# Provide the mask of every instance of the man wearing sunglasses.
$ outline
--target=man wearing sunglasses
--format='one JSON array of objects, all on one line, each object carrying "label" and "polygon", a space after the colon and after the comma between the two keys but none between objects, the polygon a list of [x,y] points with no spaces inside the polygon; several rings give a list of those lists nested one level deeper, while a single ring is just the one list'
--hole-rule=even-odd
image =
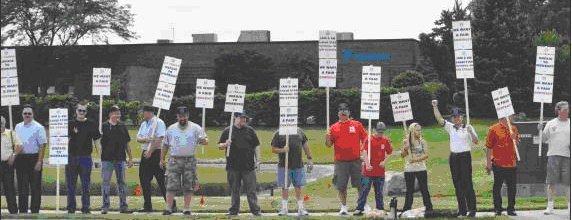
[{"label": "man wearing sunglasses", "polygon": [[18,196],[19,213],[23,214],[28,213],[28,195],[31,190],[31,200],[30,209],[31,213],[39,213],[41,201],[41,191],[42,187],[41,183],[42,179],[42,165],[45,151],[47,144],[46,132],[44,126],[34,120],[34,113],[31,105],[24,105],[22,110],[23,122],[18,123],[15,128],[16,133],[22,142],[22,151],[16,158],[15,165],[17,176],[18,188],[19,198]]},{"label": "man wearing sunglasses", "polygon": [[[75,213],[76,209],[76,200],[75,195],[78,176],[81,178],[82,194],[81,199],[82,205],[82,209],[81,210],[83,214],[90,214],[90,179],[93,161],[91,156],[93,151],[94,142],[99,142],[101,135],[98,129],[98,125],[93,121],[86,118],[87,112],[87,105],[84,103],[79,103],[76,107],[76,118],[69,123],[69,129],[68,134],[70,138],[68,152],[68,163],[65,168],[68,204],[68,213]],[[96,152],[98,152],[96,143]]]}]

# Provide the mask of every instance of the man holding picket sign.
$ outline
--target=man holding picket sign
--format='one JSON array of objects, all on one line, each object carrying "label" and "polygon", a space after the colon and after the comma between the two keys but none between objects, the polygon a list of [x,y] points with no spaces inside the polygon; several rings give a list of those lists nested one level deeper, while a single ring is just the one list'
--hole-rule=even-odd
[{"label": "man holding picket sign", "polygon": [[338,112],[339,121],[332,125],[326,135],[326,140],[325,144],[329,147],[334,146],[335,161],[334,164],[334,173],[333,182],[338,191],[338,196],[341,202],[340,215],[348,215],[348,210],[346,204],[348,182],[351,178],[351,185],[357,189],[359,194],[361,190],[361,176],[362,162],[360,158],[360,154],[368,134],[362,124],[358,121],[350,119],[350,112],[347,106],[341,106]]},{"label": "man holding picket sign", "polygon": [[451,112],[451,122],[445,120],[442,116],[438,108],[438,100],[432,100],[433,111],[438,124],[444,128],[448,132],[450,140],[450,150],[449,163],[453,182],[455,189],[455,193],[457,198],[458,208],[457,216],[466,216],[468,211],[468,217],[475,217],[476,213],[476,198],[473,186],[472,175],[472,169],[471,146],[474,144],[478,144],[478,137],[474,128],[470,125],[463,123],[463,114],[459,108],[453,108]]},{"label": "man holding picket sign", "polygon": [[502,184],[506,182],[507,188],[508,205],[506,210],[508,215],[512,216],[516,216],[515,207],[516,187],[517,163],[520,159],[517,147],[519,140],[519,135],[517,127],[512,124],[512,115],[514,115],[514,109],[512,105],[508,88],[505,87],[491,92],[496,109],[499,122],[489,127],[486,143],[487,150],[486,159],[486,166],[487,172],[493,171],[494,176],[493,189],[493,199],[495,215],[501,215],[503,210],[502,205],[502,199],[501,192]]}]

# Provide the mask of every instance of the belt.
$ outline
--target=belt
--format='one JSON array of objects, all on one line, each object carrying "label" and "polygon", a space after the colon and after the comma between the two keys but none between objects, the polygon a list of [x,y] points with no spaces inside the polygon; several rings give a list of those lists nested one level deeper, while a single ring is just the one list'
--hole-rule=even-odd
[{"label": "belt", "polygon": [[456,152],[451,152],[450,155],[453,156],[462,156],[466,154],[469,154],[470,156],[470,151],[463,151],[465,152],[454,153]]}]

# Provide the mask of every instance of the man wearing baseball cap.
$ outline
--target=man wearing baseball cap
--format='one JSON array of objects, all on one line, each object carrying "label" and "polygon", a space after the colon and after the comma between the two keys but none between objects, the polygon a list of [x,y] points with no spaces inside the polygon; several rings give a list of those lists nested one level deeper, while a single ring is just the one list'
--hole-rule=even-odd
[{"label": "man wearing baseball cap", "polygon": [[235,117],[231,139],[229,140],[230,126],[224,129],[219,140],[219,150],[230,150],[229,155],[226,159],[227,180],[230,188],[231,196],[231,206],[228,211],[228,216],[237,216],[240,210],[240,203],[241,183],[243,182],[245,186],[250,212],[255,216],[261,216],[260,207],[258,204],[256,189],[257,185],[255,168],[258,168],[260,156],[259,149],[260,142],[254,129],[247,125],[248,116],[244,113],[235,113]]},{"label": "man wearing baseball cap", "polygon": [[472,167],[471,148],[473,144],[478,144],[478,137],[474,129],[471,125],[467,125],[463,123],[463,112],[458,108],[453,108],[451,112],[451,122],[444,120],[438,108],[438,101],[433,99],[432,104],[435,117],[438,123],[448,132],[450,140],[450,152],[449,161],[451,173],[458,205],[458,209],[457,216],[466,216],[468,211],[468,217],[475,217],[476,213],[476,198],[473,185],[472,176]]},{"label": "man wearing baseball cap", "polygon": [[348,215],[348,210],[346,204],[348,181],[351,179],[352,186],[358,189],[358,194],[361,190],[361,183],[360,185],[362,163],[360,157],[364,142],[367,137],[367,133],[362,124],[358,121],[350,119],[350,110],[345,106],[341,106],[338,111],[339,121],[332,125],[326,135],[326,146],[330,147],[334,145],[335,160],[334,165],[334,173],[333,182],[338,191],[338,196],[341,202],[340,215]]},{"label": "man wearing baseball cap", "polygon": [[[166,169],[167,184],[166,188],[167,192],[167,210],[164,211],[163,215],[170,215],[174,212],[172,209],[176,192],[184,191],[184,215],[191,215],[190,205],[192,192],[198,190],[197,163],[195,156],[196,149],[199,144],[207,145],[208,141],[203,135],[203,132],[200,126],[188,120],[189,114],[189,110],[186,106],[177,107],[177,116],[178,122],[170,126],[166,131],[161,152],[161,157],[160,166]],[[166,155],[170,151],[168,165],[165,159]]]}]

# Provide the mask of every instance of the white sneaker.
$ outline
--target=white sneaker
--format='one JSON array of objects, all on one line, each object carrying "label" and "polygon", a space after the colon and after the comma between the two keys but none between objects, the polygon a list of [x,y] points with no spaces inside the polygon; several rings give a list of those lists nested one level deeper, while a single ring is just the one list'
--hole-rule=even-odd
[{"label": "white sneaker", "polygon": [[287,216],[288,214],[288,209],[286,208],[280,208],[282,209],[278,212],[278,216]]},{"label": "white sneaker", "polygon": [[543,212],[545,216],[546,215],[552,215],[554,213],[554,209],[550,207],[547,207],[545,211]]},{"label": "white sneaker", "polygon": [[299,208],[298,209],[298,216],[308,216],[309,214],[307,210],[305,208],[301,207]]},{"label": "white sneaker", "polygon": [[373,210],[371,208],[370,206],[366,204],[364,208],[364,212],[367,213]]},{"label": "white sneaker", "polygon": [[339,210],[339,215],[348,215],[348,212],[347,207],[341,207],[340,212]]}]

